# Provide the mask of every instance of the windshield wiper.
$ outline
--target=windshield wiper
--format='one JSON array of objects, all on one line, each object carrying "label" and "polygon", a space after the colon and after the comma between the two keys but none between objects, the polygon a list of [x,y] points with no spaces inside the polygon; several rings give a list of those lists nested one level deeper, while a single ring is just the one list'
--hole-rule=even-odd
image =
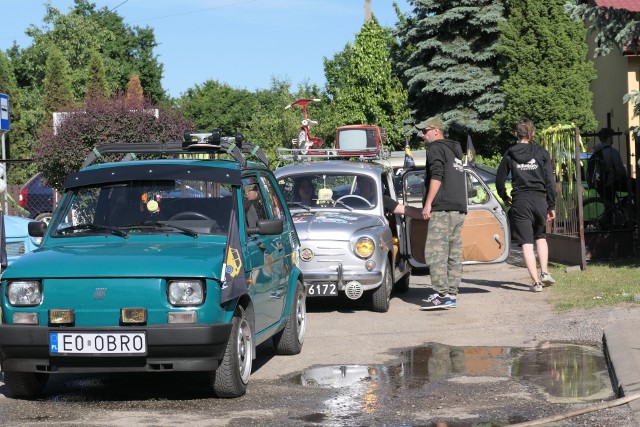
[{"label": "windshield wiper", "polygon": [[335,200],[334,203],[334,207],[339,204],[350,211],[353,211],[353,207],[350,206],[344,203],[343,201],[339,200]]},{"label": "windshield wiper", "polygon": [[149,227],[157,229],[164,229],[169,228],[181,231],[183,234],[188,235],[194,238],[198,238],[198,233],[191,229],[170,224],[162,222],[150,221],[146,221],[138,225],[127,226],[132,228],[139,227],[137,228],[144,227]]},{"label": "windshield wiper", "polygon": [[312,210],[311,209],[311,207],[300,202],[290,201],[292,202],[287,202],[287,206],[298,206],[308,211]]},{"label": "windshield wiper", "polygon": [[107,232],[124,238],[128,238],[128,233],[118,228],[90,223],[83,223],[68,227],[58,230],[59,233],[66,233],[80,231]]}]

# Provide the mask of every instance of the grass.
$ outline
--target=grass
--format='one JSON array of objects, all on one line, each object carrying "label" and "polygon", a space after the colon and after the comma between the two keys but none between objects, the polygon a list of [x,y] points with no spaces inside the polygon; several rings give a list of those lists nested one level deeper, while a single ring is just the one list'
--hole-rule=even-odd
[{"label": "grass", "polygon": [[640,257],[613,261],[589,263],[584,271],[566,272],[564,266],[556,265],[550,266],[550,272],[556,281],[554,285],[547,289],[549,300],[558,311],[562,311],[585,308],[593,308],[629,304],[640,307]]}]

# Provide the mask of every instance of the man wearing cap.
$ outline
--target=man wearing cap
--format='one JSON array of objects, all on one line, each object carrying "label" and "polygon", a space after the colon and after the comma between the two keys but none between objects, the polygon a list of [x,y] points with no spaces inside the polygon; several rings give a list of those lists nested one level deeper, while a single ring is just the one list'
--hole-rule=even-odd
[{"label": "man wearing cap", "polygon": [[425,248],[425,261],[429,265],[432,289],[436,292],[426,299],[420,309],[424,310],[456,308],[457,304],[457,296],[462,273],[462,248],[461,233],[467,210],[467,200],[462,148],[460,142],[444,139],[444,123],[441,117],[436,116],[426,119],[415,126],[421,131],[420,137],[424,140],[426,151],[425,194],[423,198],[423,219],[429,220]]}]

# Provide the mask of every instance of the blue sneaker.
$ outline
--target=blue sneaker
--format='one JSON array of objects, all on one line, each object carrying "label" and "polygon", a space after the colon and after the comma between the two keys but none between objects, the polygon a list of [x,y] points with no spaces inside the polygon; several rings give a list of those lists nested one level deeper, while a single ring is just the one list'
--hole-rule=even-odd
[{"label": "blue sneaker", "polygon": [[450,294],[446,294],[443,298],[445,308],[457,308],[457,295]]},{"label": "blue sneaker", "polygon": [[452,296],[447,294],[447,295],[442,296],[436,293],[429,296],[424,302],[420,308],[422,310],[445,309],[452,308],[456,306],[456,298],[451,298]]}]

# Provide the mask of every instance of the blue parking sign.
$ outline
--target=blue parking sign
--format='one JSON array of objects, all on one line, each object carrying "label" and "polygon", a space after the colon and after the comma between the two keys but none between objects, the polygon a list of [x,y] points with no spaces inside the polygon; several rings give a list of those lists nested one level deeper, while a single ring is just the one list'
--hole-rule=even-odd
[{"label": "blue parking sign", "polygon": [[4,94],[0,94],[0,131],[10,131],[9,110],[9,99],[8,95]]}]

